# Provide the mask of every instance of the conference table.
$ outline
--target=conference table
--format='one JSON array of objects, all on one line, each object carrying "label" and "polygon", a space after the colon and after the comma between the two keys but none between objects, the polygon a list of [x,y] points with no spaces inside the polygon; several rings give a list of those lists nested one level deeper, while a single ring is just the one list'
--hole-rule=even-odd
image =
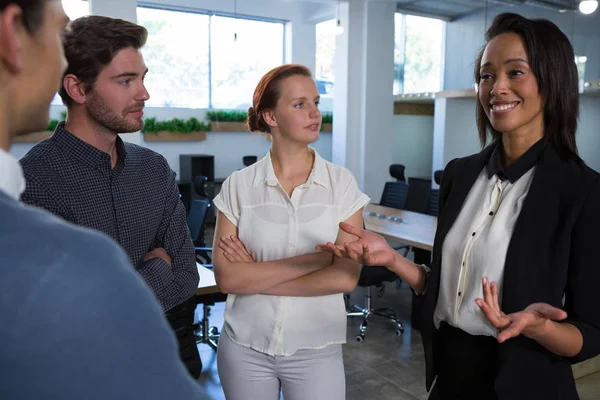
[{"label": "conference table", "polygon": [[368,204],[365,208],[363,215],[366,229],[376,233],[388,239],[407,244],[415,248],[427,251],[432,251],[435,234],[437,226],[437,217],[433,216],[399,209],[372,204]]},{"label": "conference table", "polygon": [[198,288],[196,292],[197,297],[202,295],[219,293],[219,289],[216,283],[215,276],[213,270],[208,268],[201,264],[197,262],[197,267],[200,279],[199,280]]},{"label": "conference table", "polygon": [[[386,239],[410,245],[413,249],[415,263],[430,265],[435,234],[437,227],[437,217],[419,213],[372,204],[368,204],[365,208],[363,215],[365,228],[382,236]],[[411,324],[414,329],[420,330],[420,316],[423,305],[423,297],[418,297],[413,294],[412,298],[411,313]]]}]

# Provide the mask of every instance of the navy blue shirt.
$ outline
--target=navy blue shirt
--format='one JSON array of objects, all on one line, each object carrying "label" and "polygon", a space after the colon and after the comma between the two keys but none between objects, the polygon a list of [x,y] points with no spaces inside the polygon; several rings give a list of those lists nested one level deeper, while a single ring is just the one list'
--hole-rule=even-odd
[{"label": "navy blue shirt", "polygon": [[[125,142],[119,136],[116,143],[118,158],[116,165],[112,168],[110,155],[81,140],[64,129],[64,122],[60,122],[52,136],[33,147],[20,161],[22,165],[26,181],[26,189],[21,198],[23,202],[43,208],[72,223],[100,231],[111,237],[124,249],[133,265],[153,291],[165,311],[177,306],[194,295],[199,281],[194,248],[187,225],[185,209],[180,199],[174,173],[163,156],[146,148]],[[147,252],[160,247],[164,248],[172,259],[172,267],[160,258],[142,260]]]}]

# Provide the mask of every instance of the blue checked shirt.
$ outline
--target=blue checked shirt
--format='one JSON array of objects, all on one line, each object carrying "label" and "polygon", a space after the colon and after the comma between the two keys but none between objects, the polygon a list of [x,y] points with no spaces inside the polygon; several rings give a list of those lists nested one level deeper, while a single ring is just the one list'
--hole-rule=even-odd
[{"label": "blue checked shirt", "polygon": [[[21,198],[23,202],[43,208],[75,224],[98,230],[113,238],[126,252],[136,269],[153,291],[165,311],[177,306],[194,295],[199,281],[194,248],[187,225],[185,209],[180,200],[174,174],[163,156],[146,148],[125,142],[119,137],[116,142],[118,158],[116,166],[112,169],[110,155],[82,141],[64,129],[64,123],[60,122],[52,136],[33,147],[21,160],[26,180],[26,188]],[[163,247],[172,259],[172,267],[158,257],[143,262],[144,255],[153,249]]]}]

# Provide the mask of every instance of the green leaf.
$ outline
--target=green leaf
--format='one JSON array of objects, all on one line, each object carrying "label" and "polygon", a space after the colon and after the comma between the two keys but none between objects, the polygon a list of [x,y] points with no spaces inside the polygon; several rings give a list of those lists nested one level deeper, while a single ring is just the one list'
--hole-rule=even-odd
[{"label": "green leaf", "polygon": [[55,130],[57,125],[58,125],[59,121],[55,119],[51,119],[46,129],[48,131],[53,131]]},{"label": "green leaf", "polygon": [[150,133],[157,134],[162,131],[171,132],[184,133],[203,132],[207,132],[211,129],[210,125],[205,124],[194,117],[184,120],[176,118],[170,120],[158,121],[153,117],[151,118],[146,118],[144,128],[141,130],[145,133]]}]

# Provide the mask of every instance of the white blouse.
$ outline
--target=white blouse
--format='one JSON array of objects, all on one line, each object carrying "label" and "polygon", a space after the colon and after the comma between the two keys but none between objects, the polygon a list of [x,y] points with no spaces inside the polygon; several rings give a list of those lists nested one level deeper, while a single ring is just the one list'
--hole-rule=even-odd
[{"label": "white blouse", "polygon": [[499,306],[502,304],[502,289],[506,255],[516,221],[520,213],[536,170],[535,166],[530,168],[513,183],[508,179],[502,180],[495,174],[489,178],[488,168],[484,167],[470,191],[456,220],[445,238],[442,248],[442,264],[439,296],[434,314],[434,325],[439,328],[441,320],[472,335],[484,335],[496,337],[497,331],[488,321],[481,310],[473,300],[483,297],[482,277],[487,277],[498,284]]},{"label": "white blouse", "polygon": [[[219,194],[214,200],[215,205],[238,229],[238,235],[256,262],[263,262],[282,259],[316,252],[315,245],[335,241],[338,235],[339,223],[346,220],[369,202],[369,198],[359,190],[354,178],[348,170],[322,159],[311,147],[315,157],[313,168],[305,184],[296,187],[290,198],[280,184],[274,172],[269,151],[264,158],[252,165],[234,173],[226,179]],[[228,295],[226,305],[224,331],[236,343],[269,355],[287,356],[293,354],[299,349],[314,349],[323,348],[331,344],[346,343],[346,313],[342,293],[312,297],[294,297],[262,295]]]}]

